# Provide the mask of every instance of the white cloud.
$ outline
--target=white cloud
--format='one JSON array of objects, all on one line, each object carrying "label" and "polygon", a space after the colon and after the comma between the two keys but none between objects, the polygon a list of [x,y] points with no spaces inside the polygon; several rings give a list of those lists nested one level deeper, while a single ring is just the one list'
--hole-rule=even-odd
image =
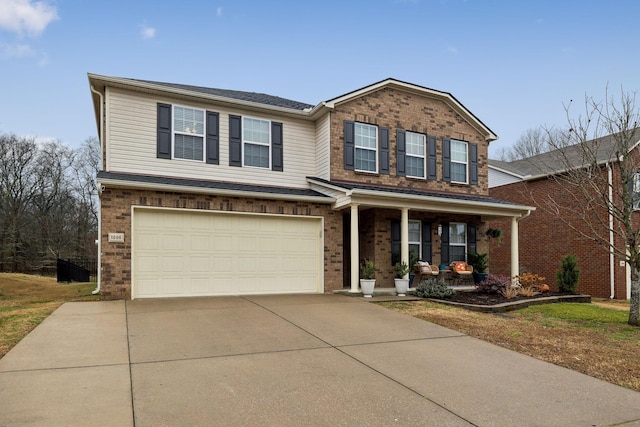
[{"label": "white cloud", "polygon": [[12,32],[16,33],[21,36],[25,34],[33,37],[41,34],[52,21],[59,19],[56,8],[42,1],[22,0],[0,0],[0,28]]},{"label": "white cloud", "polygon": [[0,58],[5,59],[18,58],[31,57],[35,55],[34,51],[29,45],[23,44],[10,44],[0,43]]},{"label": "white cloud", "polygon": [[223,9],[222,7],[218,7],[216,10],[216,14],[218,17],[222,16]]},{"label": "white cloud", "polygon": [[142,26],[141,24],[140,34],[143,39],[152,39],[155,37],[156,33],[156,29],[145,24],[143,24]]}]

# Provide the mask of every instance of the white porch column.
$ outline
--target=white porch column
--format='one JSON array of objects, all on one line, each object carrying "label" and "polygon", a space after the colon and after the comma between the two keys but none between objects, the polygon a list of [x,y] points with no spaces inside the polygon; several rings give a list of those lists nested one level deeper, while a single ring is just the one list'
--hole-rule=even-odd
[{"label": "white porch column", "polygon": [[519,276],[519,245],[518,228],[518,224],[517,217],[512,217],[511,226],[511,277],[513,282],[515,280],[515,276]]},{"label": "white porch column", "polygon": [[359,292],[359,216],[358,204],[351,205],[350,234],[350,251],[351,273],[351,283],[350,292],[356,293]]},{"label": "white porch column", "polygon": [[401,244],[401,261],[409,265],[409,259],[408,226],[408,214],[409,208],[402,208],[401,211]]}]

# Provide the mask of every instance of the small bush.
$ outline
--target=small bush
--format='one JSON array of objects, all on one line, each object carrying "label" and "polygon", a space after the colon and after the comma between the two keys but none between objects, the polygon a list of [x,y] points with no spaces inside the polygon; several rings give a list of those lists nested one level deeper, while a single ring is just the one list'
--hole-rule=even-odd
[{"label": "small bush", "polygon": [[451,289],[442,279],[431,278],[421,281],[416,288],[416,296],[423,298],[445,298],[451,296],[455,294],[455,290]]},{"label": "small bush", "polygon": [[486,280],[480,283],[476,287],[477,291],[483,293],[494,294],[498,294],[503,293],[507,286],[511,286],[511,278],[502,275],[494,274],[489,274]]},{"label": "small bush", "polygon": [[521,284],[523,288],[532,288],[535,290],[539,290],[545,282],[546,278],[534,273],[522,273],[518,278],[519,283]]},{"label": "small bush", "polygon": [[540,292],[535,287],[531,286],[522,286],[519,290],[519,294],[525,297],[532,297],[539,294]]},{"label": "small bush", "polygon": [[510,283],[509,282],[501,291],[501,293],[505,298],[510,299],[517,297],[519,295],[521,288]]},{"label": "small bush", "polygon": [[561,292],[576,293],[579,277],[579,270],[577,266],[577,260],[575,255],[566,255],[562,261],[561,268],[556,275],[556,284]]}]

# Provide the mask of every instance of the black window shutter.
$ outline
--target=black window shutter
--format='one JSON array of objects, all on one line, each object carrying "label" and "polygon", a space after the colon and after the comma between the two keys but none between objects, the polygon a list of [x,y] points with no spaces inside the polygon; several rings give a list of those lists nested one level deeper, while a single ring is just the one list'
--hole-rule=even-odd
[{"label": "black window shutter", "polygon": [[354,170],[355,144],[355,123],[352,121],[344,121],[344,170]]},{"label": "black window shutter", "polygon": [[272,171],[283,171],[283,123],[273,122],[271,123],[272,143]]},{"label": "black window shutter", "polygon": [[476,144],[469,143],[469,149],[470,171],[470,185],[478,185],[478,145]]},{"label": "black window shutter", "polygon": [[450,143],[450,139],[443,139],[443,179],[446,183],[451,181],[451,168],[450,161],[451,163]]},{"label": "black window shutter", "polygon": [[467,252],[470,253],[476,253],[477,251],[477,228],[475,224],[467,224]]},{"label": "black window shutter", "polygon": [[422,221],[422,226],[422,260],[431,263],[432,261],[432,232],[431,223]]},{"label": "black window shutter", "polygon": [[241,116],[229,115],[229,166],[242,166],[242,147]]},{"label": "black window shutter", "polygon": [[389,128],[384,127],[380,127],[380,139],[379,144],[380,148],[379,161],[379,174],[390,174],[389,161]]},{"label": "black window shutter", "polygon": [[396,220],[391,220],[391,264],[394,265],[398,262],[400,262],[401,246],[401,226],[400,221]]},{"label": "black window shutter", "polygon": [[449,248],[449,224],[442,224],[441,247],[441,263],[447,265],[450,263]]},{"label": "black window shutter", "polygon": [[219,164],[219,113],[207,111],[206,114],[206,163],[211,164]]},{"label": "black window shutter", "polygon": [[396,133],[396,149],[397,171],[397,176],[406,176],[406,153],[405,132],[398,130]]},{"label": "black window shutter", "polygon": [[172,116],[171,105],[158,103],[157,106],[157,158],[171,159],[171,136],[172,128],[171,124],[172,120]]},{"label": "black window shutter", "polygon": [[437,172],[436,167],[437,169],[436,148],[436,136],[428,136],[427,138],[428,142],[427,147],[427,152],[428,156],[427,161],[427,179],[432,180],[437,180]]}]

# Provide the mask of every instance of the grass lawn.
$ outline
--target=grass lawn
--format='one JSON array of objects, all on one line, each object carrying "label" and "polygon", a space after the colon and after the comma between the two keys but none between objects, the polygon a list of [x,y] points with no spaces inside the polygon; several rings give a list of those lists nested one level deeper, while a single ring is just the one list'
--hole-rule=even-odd
[{"label": "grass lawn", "polygon": [[0,273],[0,359],[24,337],[64,302],[72,301],[98,300],[100,296],[94,296],[90,293],[96,288],[96,283],[75,283],[69,284],[57,283],[55,278],[11,273]]},{"label": "grass lawn", "polygon": [[628,325],[628,303],[595,299],[592,304],[574,303],[560,303],[534,306],[504,314],[479,313],[435,303],[419,301],[378,303],[385,307],[444,326],[491,343],[625,387],[640,391],[640,328]]}]

